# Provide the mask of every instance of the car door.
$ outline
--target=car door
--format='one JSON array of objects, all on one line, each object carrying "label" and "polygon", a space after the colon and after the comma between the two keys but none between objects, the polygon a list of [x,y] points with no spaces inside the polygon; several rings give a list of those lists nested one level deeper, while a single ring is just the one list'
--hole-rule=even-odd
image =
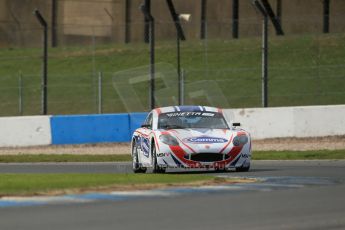
[{"label": "car door", "polygon": [[151,164],[151,160],[150,147],[151,143],[150,142],[150,136],[152,131],[153,119],[153,115],[154,114],[150,113],[145,120],[142,126],[141,132],[142,132],[140,143],[141,155],[141,162],[144,164]]}]

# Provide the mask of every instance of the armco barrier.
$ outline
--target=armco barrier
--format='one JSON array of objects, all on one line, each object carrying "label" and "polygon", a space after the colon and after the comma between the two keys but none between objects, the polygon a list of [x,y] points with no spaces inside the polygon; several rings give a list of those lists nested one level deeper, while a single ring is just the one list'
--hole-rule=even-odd
[{"label": "armco barrier", "polygon": [[77,144],[90,143],[113,142],[129,142],[132,134],[143,122],[147,115],[147,113],[133,113],[129,114],[116,114],[94,115],[71,115],[51,116],[52,144]]},{"label": "armco barrier", "polygon": [[112,142],[126,142],[130,140],[129,138],[130,134],[129,115],[127,114],[111,114],[107,115],[89,115],[67,116],[51,116],[52,144],[78,144],[89,143]]},{"label": "armco barrier", "polygon": [[28,146],[47,145],[51,144],[50,116],[27,116],[25,117],[4,117],[0,118],[0,147],[7,147]]},{"label": "armco barrier", "polygon": [[260,108],[236,109],[225,109],[224,111],[228,117],[231,117],[233,121],[240,122],[243,128],[249,131],[254,139],[276,138],[291,137],[315,137],[341,135],[345,135],[345,105],[332,105],[328,106],[314,106],[292,107]]},{"label": "armco barrier", "polygon": [[[9,117],[4,117],[0,118],[0,147],[27,146],[58,144],[75,144],[109,142],[129,142],[134,130],[141,125],[148,113],[132,113],[130,114],[81,115],[47,116]],[[317,106],[266,108],[230,109],[225,109],[224,113],[234,121],[241,123],[243,128],[249,131],[254,139],[276,138],[289,137],[310,137],[340,135],[345,135],[345,105],[335,105],[333,106]]]}]

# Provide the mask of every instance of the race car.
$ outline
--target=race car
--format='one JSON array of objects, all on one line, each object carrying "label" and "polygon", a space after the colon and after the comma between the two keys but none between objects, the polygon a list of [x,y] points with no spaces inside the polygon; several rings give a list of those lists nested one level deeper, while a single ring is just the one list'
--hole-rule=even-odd
[{"label": "race car", "polygon": [[225,119],[222,109],[204,106],[172,106],[168,107],[156,108],[149,113],[141,127],[134,131],[131,142],[132,166],[135,173],[145,173],[148,168],[152,168],[154,173],[164,173],[167,168],[204,168],[224,171],[233,168],[237,171],[247,171],[250,169],[251,149],[251,141],[250,134],[239,127],[240,123],[231,123]]}]

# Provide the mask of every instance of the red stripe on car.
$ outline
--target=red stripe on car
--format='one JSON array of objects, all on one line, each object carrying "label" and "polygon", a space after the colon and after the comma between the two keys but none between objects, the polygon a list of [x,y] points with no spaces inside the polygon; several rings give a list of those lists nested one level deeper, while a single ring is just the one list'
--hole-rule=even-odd
[{"label": "red stripe on car", "polygon": [[152,133],[154,134],[155,145],[156,144],[158,151],[160,151],[160,149],[157,139],[156,133]]},{"label": "red stripe on car", "polygon": [[233,134],[232,134],[227,144],[221,149],[220,153],[221,153],[228,147],[232,140]]},{"label": "red stripe on car", "polygon": [[177,139],[186,147],[194,153],[196,153],[191,147],[184,143],[181,139],[176,136]]},{"label": "red stripe on car", "polygon": [[235,159],[241,152],[243,148],[243,146],[235,146],[230,150],[231,151],[227,154],[231,156],[230,157],[228,160],[230,160],[230,161]]}]

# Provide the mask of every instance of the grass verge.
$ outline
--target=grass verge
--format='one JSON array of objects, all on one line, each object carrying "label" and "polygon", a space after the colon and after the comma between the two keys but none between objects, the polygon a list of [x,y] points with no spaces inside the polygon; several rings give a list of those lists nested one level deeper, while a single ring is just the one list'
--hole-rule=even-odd
[{"label": "grass verge", "polygon": [[0,155],[0,163],[27,163],[50,162],[120,162],[131,161],[131,157],[129,154],[113,155],[92,155],[86,154],[88,155],[64,154],[20,154],[16,155]]},{"label": "grass verge", "polygon": [[95,191],[118,190],[125,190],[158,188],[170,186],[193,185],[212,184],[226,181],[220,179],[213,176],[201,175],[194,174],[192,175],[185,174],[181,175],[160,174],[0,174],[0,196],[17,195],[34,195],[43,194],[48,195],[72,193],[78,193],[88,191]]},{"label": "grass verge", "polygon": [[[21,154],[17,155],[0,155],[0,163],[27,163],[50,162],[124,162],[131,161],[131,157],[129,154],[113,155],[83,155],[63,154],[59,155],[51,154]],[[343,150],[329,150],[307,151],[254,151],[253,156],[253,160],[311,160],[326,159],[330,160],[335,159],[345,159],[345,149]]]},{"label": "grass verge", "polygon": [[253,159],[256,160],[326,160],[341,159],[345,159],[345,150],[319,150],[317,151],[257,151],[253,153]]}]

